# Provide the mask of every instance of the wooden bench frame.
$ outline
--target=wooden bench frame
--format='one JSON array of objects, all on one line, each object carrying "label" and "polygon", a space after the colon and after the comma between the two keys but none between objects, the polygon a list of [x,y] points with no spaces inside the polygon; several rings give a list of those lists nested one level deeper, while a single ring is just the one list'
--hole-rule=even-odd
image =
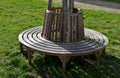
[{"label": "wooden bench frame", "polygon": [[[32,56],[35,51],[48,55],[58,56],[61,61],[63,65],[63,69],[65,72],[66,68],[66,64],[71,57],[76,56],[86,55],[91,54],[95,54],[96,56],[96,66],[100,65],[99,64],[100,56],[105,49],[108,43],[108,41],[107,37],[100,33],[96,31],[89,29],[84,28],[83,20],[83,16],[82,11],[76,8],[74,8],[74,0],[62,0],[62,7],[53,7],[52,4],[52,0],[48,0],[48,7],[45,14],[44,21],[44,25],[40,27],[36,27],[28,29],[24,31],[19,35],[19,39],[21,47],[21,52],[24,52],[24,50],[27,54],[29,63],[31,63]],[[25,45],[25,49],[24,47]]]},{"label": "wooden bench frame", "polygon": [[64,72],[66,69],[66,64],[71,57],[78,56],[93,54],[97,55],[96,56],[96,66],[100,66],[99,65],[100,56],[105,49],[108,43],[108,41],[107,37],[100,33],[96,31],[90,29],[86,29],[85,27],[85,33],[86,39],[83,40],[79,42],[69,43],[63,43],[53,42],[49,40],[47,40],[41,37],[42,28],[44,27],[41,26],[37,26],[39,27],[34,27],[26,30],[24,31],[19,35],[20,47],[22,53],[26,52],[27,53],[28,61],[30,64],[31,62],[32,56],[35,51],[39,52],[40,53],[44,53],[42,54],[49,55],[58,56],[61,61],[63,65],[63,67],[62,65]]}]

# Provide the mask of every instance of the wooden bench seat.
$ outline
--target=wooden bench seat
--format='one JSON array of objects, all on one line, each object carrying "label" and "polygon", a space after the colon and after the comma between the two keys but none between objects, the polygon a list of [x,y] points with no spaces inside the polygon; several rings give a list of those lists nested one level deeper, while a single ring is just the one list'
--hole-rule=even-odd
[{"label": "wooden bench seat", "polygon": [[93,54],[95,53],[97,58],[96,59],[97,61],[97,65],[99,65],[99,61],[100,55],[102,52],[106,47],[108,43],[108,41],[107,37],[100,33],[96,31],[89,29],[85,28],[85,36],[84,40],[78,42],[68,43],[63,43],[55,42],[48,40],[47,40],[42,37],[41,36],[42,28],[44,27],[40,26],[37,26],[39,27],[34,27],[26,30],[22,32],[19,36],[19,40],[21,44],[21,51],[23,51],[23,46],[26,46],[28,57],[29,62],[31,62],[33,51],[37,51],[44,54],[58,56],[63,64],[63,67],[64,71],[66,67],[66,62],[71,58],[69,57],[75,56],[79,56],[84,55]]}]

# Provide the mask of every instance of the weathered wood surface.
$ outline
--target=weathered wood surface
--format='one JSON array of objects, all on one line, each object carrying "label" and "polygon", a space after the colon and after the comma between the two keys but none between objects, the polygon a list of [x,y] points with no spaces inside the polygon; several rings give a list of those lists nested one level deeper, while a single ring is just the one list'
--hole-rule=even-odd
[{"label": "weathered wood surface", "polygon": [[[48,8],[46,11],[44,21],[44,27],[41,26],[37,27],[31,28],[22,32],[19,36],[19,37],[21,52],[25,52],[24,50],[26,50],[26,53],[28,58],[29,63],[31,63],[32,56],[35,50],[36,51],[37,51],[44,54],[58,56],[61,61],[63,65],[63,69],[65,72],[67,60],[68,61],[72,56],[78,56],[91,54],[95,54],[96,56],[96,64],[98,67],[99,63],[100,56],[103,50],[105,50],[106,47],[108,43],[108,41],[107,37],[100,33],[96,31],[89,29],[84,28],[83,20],[83,16],[82,11],[77,9],[78,8],[74,8],[74,0],[62,0],[62,7],[52,7],[52,0],[48,0]],[[23,47],[24,45],[25,49]]]},{"label": "weathered wood surface", "polygon": [[[45,19],[46,19],[44,23],[43,33],[42,31],[43,38],[53,41],[60,42],[73,42],[80,41],[84,39],[84,29],[83,18],[82,11],[78,10],[77,8],[69,9],[66,11],[67,7],[66,9],[65,5],[63,10],[61,7],[53,7],[49,10],[46,10]],[[73,7],[72,5],[74,4],[70,4],[71,8]],[[69,11],[71,12],[68,12]]]},{"label": "weathered wood surface", "polygon": [[108,41],[107,37],[100,33],[96,31],[90,29],[86,29],[85,27],[85,39],[82,40],[78,42],[68,43],[63,43],[65,42],[59,43],[61,42],[55,42],[48,40],[44,39],[41,35],[43,26],[42,28],[42,26],[38,27],[36,27],[28,29],[22,32],[19,36],[19,40],[21,44],[20,43],[21,47],[21,51],[22,53],[23,49],[22,47],[25,46],[26,48],[29,63],[31,63],[32,55],[34,51],[37,51],[44,54],[58,56],[61,61],[63,65],[63,69],[65,72],[66,68],[66,64],[69,59],[73,56],[78,56],[91,54],[95,54],[96,56],[96,66],[100,65],[99,64],[100,56],[102,52],[106,47],[108,43]]},{"label": "weathered wood surface", "polygon": [[54,55],[59,55],[64,54],[68,55],[66,54],[73,56],[75,55],[76,56],[80,54],[85,54],[97,51],[101,49],[103,49],[107,46],[108,42],[108,41],[107,37],[98,32],[94,31],[95,30],[85,29],[85,34],[86,38],[83,40],[78,42],[70,43],[65,43],[53,42],[49,40],[47,40],[41,37],[42,26],[40,27],[35,27],[27,30],[23,32],[19,35],[19,40],[22,44],[26,45],[26,46],[41,52]]}]

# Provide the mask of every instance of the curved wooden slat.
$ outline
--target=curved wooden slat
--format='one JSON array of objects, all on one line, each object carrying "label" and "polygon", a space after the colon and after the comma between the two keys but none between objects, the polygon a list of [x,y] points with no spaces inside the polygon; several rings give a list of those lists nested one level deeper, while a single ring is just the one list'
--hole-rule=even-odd
[{"label": "curved wooden slat", "polygon": [[41,27],[35,27],[27,30],[23,32],[19,35],[19,41],[26,46],[41,52],[56,55],[63,54],[67,54],[72,55],[72,54],[77,56],[79,54],[85,54],[97,51],[101,49],[102,49],[107,46],[108,42],[108,41],[107,37],[100,33],[93,30],[87,29],[85,29],[85,33],[86,39],[83,40],[78,42],[69,43],[65,43],[53,42],[49,40],[47,40],[43,38],[42,39],[41,33],[42,29],[42,25]]}]

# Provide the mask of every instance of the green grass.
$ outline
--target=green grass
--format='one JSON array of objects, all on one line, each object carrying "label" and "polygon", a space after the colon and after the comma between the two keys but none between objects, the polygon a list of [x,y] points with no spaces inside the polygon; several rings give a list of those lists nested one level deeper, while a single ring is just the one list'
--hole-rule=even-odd
[{"label": "green grass", "polygon": [[120,3],[120,0],[106,0],[104,1],[116,2]]},{"label": "green grass", "polygon": [[33,65],[29,65],[28,62],[24,56],[20,54],[18,37],[19,33],[20,33],[26,29],[36,26],[41,25],[43,25],[44,14],[44,10],[47,6],[47,3],[42,0],[0,0],[0,78],[63,78],[91,78],[120,78],[120,73],[119,75],[120,69],[120,20],[120,14],[114,14],[105,12],[89,10],[83,10],[84,16],[85,27],[93,29],[102,33],[109,37],[109,44],[106,50],[106,54],[101,57],[101,64],[99,68],[97,69],[92,65],[79,59],[74,58],[69,61],[68,65],[70,69],[65,73],[62,71],[61,64],[60,60],[58,58],[54,57],[47,59],[44,58],[44,55],[34,54],[33,63]]}]

